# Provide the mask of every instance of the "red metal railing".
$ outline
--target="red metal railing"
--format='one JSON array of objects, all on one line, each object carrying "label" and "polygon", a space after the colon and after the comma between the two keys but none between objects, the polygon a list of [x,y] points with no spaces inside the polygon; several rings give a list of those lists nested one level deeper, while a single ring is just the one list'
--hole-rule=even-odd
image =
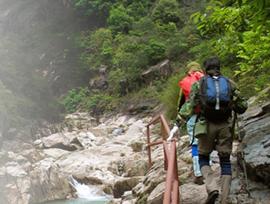
[{"label": "red metal railing", "polygon": [[[151,121],[147,126],[147,145],[149,164],[149,169],[152,165],[151,152],[151,147],[157,145],[158,145],[163,143],[164,155],[164,169],[167,171],[166,176],[166,183],[164,195],[163,200],[163,204],[179,204],[179,191],[178,170],[177,166],[176,145],[176,141],[174,140],[167,142],[167,138],[170,132],[170,129],[166,120],[163,115],[159,115],[155,117],[151,120]],[[162,139],[158,141],[154,142],[150,142],[150,126],[159,123],[160,121],[161,127],[161,133]]]}]

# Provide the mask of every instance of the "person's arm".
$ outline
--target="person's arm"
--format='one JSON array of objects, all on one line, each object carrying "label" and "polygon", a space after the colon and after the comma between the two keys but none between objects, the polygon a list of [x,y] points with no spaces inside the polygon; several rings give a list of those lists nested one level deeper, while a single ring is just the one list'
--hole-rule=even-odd
[{"label": "person's arm", "polygon": [[178,98],[178,103],[177,101],[178,107],[177,106],[177,111],[178,113],[185,102],[185,97],[181,88],[180,87]]},{"label": "person's arm", "polygon": [[178,113],[180,117],[185,119],[186,120],[191,117],[194,113],[195,108],[197,105],[199,101],[199,82],[197,82],[192,85],[190,94],[189,98],[190,99],[186,101],[179,111],[179,113]]},{"label": "person's arm", "polygon": [[247,100],[242,96],[238,88],[237,88],[235,83],[234,82],[230,83],[232,84],[232,95],[233,99],[232,106],[233,111],[238,114],[242,114],[247,110],[248,106]]}]

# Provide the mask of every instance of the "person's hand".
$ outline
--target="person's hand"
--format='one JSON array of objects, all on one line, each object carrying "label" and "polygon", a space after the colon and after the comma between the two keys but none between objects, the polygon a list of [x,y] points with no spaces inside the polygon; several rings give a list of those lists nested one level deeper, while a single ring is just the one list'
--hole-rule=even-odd
[{"label": "person's hand", "polygon": [[186,121],[178,114],[175,120],[175,124],[179,127],[177,128],[180,128],[182,124],[186,123]]},{"label": "person's hand", "polygon": [[170,130],[169,137],[167,139],[168,142],[171,141],[174,135],[178,129],[179,128],[178,125],[175,124],[171,131]]}]

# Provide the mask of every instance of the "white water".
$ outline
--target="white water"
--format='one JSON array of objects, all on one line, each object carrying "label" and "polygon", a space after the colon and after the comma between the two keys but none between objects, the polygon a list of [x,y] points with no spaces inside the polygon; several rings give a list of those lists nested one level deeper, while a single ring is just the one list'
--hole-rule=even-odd
[{"label": "white water", "polygon": [[76,190],[76,193],[79,199],[80,198],[86,199],[90,201],[108,201],[112,198],[102,192],[94,186],[90,186],[88,185],[82,184],[77,181],[71,176],[70,177],[70,183],[75,190]]}]

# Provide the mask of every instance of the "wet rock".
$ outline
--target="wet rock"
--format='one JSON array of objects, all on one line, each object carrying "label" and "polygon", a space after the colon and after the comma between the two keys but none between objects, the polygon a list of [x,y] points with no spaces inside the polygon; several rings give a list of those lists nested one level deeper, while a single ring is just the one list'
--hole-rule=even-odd
[{"label": "wet rock", "polygon": [[264,182],[266,185],[270,186],[270,147],[269,143],[270,139],[270,102],[260,107],[254,107],[248,110],[243,116],[243,121],[241,124],[241,129],[240,134],[244,136],[242,143],[239,149],[239,160],[241,160],[241,150],[244,154],[244,160],[247,168],[248,174],[250,178],[255,180]]},{"label": "wet rock", "polygon": [[52,159],[45,159],[35,164],[34,169],[30,174],[31,180],[31,187],[29,191],[30,191],[31,198],[30,203],[34,203],[51,200],[61,199],[65,199],[71,191],[71,189],[68,181],[66,175],[62,174],[60,169],[58,165],[54,163]]},{"label": "wet rock", "polygon": [[115,198],[117,198],[121,197],[124,193],[125,191],[129,191],[138,184],[142,177],[133,177],[129,178],[123,178],[117,181],[116,182],[113,186],[113,194]]}]

